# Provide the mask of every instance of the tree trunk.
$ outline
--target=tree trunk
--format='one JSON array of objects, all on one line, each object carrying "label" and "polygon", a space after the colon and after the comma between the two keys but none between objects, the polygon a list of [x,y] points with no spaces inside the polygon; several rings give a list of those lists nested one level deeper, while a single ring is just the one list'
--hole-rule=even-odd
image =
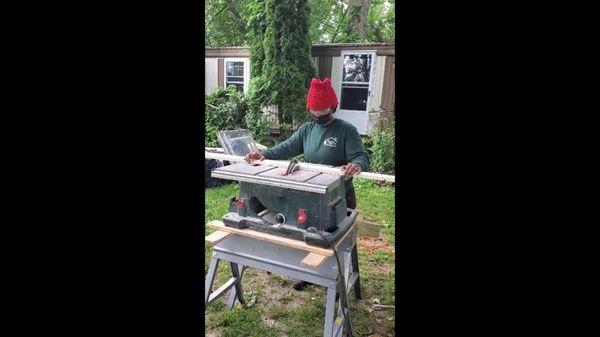
[{"label": "tree trunk", "polygon": [[355,33],[358,41],[347,41],[350,42],[364,42],[366,35],[368,26],[367,24],[368,18],[367,16],[369,8],[371,4],[372,0],[350,0],[348,9],[350,14],[348,27],[349,31]]},{"label": "tree trunk", "polygon": [[374,30],[375,42],[384,42],[384,41],[380,27],[376,26],[375,25]]}]

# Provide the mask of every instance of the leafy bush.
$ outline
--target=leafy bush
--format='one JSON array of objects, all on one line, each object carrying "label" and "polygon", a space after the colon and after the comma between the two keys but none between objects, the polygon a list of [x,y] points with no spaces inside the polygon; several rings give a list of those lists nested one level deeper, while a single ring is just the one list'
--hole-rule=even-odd
[{"label": "leafy bush", "polygon": [[205,104],[206,108],[205,119],[205,146],[218,146],[216,135],[217,131],[230,130],[242,128],[246,128],[245,116],[248,109],[243,93],[236,90],[232,85],[226,88],[220,88],[205,97]]},{"label": "leafy bush", "polygon": [[371,137],[363,137],[362,139],[364,147],[369,156],[369,158],[372,158],[372,151],[373,141]]},{"label": "leafy bush", "polygon": [[270,124],[265,114],[261,110],[259,107],[251,106],[248,112],[245,117],[245,120],[247,127],[251,132],[255,141],[256,142],[264,145],[265,140],[268,139],[269,134],[270,130]]},{"label": "leafy bush", "polygon": [[371,159],[371,171],[382,173],[394,173],[395,169],[395,132],[382,131],[384,132],[376,132],[371,135],[370,139],[364,142]]},{"label": "leafy bush", "polygon": [[205,146],[210,147],[219,147],[216,135],[218,131],[241,129],[249,129],[253,134],[255,141],[259,142],[268,134],[269,126],[265,116],[260,110],[251,109],[243,92],[238,91],[235,87],[231,86],[225,88],[220,88],[205,97],[205,104],[206,108],[205,119]]}]

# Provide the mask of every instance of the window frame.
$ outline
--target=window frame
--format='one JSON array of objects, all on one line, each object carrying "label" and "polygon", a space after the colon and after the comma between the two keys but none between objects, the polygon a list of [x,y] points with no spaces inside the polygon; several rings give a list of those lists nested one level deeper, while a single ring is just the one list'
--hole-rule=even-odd
[{"label": "window frame", "polygon": [[[338,110],[343,112],[366,113],[368,114],[370,106],[371,98],[371,93],[373,89],[373,83],[375,75],[376,60],[377,54],[376,50],[342,50],[340,54],[340,77],[338,89],[339,89],[339,105]],[[343,81],[344,67],[344,59],[345,55],[359,55],[363,54],[371,54],[371,65],[367,90],[367,95],[366,110],[352,110],[342,109],[341,106],[343,97],[342,96],[342,89],[344,84],[349,84],[353,83],[356,84],[357,82],[354,82]],[[366,84],[368,82],[358,82],[358,83]]]},{"label": "window frame", "polygon": [[[246,74],[249,74],[249,58],[223,58],[223,84],[226,89],[228,85],[227,74],[227,62],[242,62],[243,66],[243,78],[242,82],[231,81],[228,83],[235,84],[242,84],[243,88],[242,92],[246,93],[248,89],[248,80]],[[248,68],[248,70],[245,69]]]}]

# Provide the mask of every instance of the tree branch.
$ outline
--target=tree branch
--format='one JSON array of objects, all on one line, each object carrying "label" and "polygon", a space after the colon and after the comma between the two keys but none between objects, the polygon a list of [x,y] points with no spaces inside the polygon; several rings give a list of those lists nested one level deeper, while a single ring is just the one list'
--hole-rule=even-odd
[{"label": "tree branch", "polygon": [[347,13],[350,8],[350,6],[349,4],[345,11],[342,9],[343,11],[342,15],[337,26],[333,36],[332,37],[330,41],[330,43],[334,43],[335,39],[336,38],[340,27],[344,21],[344,19]]},{"label": "tree branch", "polygon": [[226,0],[226,5],[229,9],[228,11],[229,13],[233,18],[234,23],[237,27],[240,33],[243,34],[245,33],[245,29],[246,27],[244,21],[239,13],[235,7],[233,1],[231,0]]},{"label": "tree branch", "polygon": [[227,8],[227,4],[224,4],[222,8],[214,15],[213,16],[209,22],[208,21],[207,26],[222,12]]}]

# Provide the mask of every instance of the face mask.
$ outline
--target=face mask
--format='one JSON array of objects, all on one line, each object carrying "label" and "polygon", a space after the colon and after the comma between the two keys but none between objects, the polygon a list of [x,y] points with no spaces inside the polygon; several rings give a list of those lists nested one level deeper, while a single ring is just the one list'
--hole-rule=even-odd
[{"label": "face mask", "polygon": [[331,113],[317,117],[311,114],[311,116],[312,120],[321,125],[324,124],[325,124],[331,120]]}]

